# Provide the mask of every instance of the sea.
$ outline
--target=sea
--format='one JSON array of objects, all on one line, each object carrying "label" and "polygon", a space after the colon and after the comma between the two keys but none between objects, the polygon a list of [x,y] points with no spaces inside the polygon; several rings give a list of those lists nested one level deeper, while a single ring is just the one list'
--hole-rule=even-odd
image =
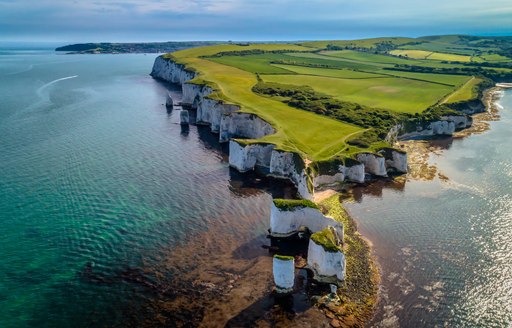
[{"label": "sea", "polygon": [[[206,127],[179,125],[176,111],[167,111],[164,105],[167,93],[179,102],[181,88],[154,80],[149,76],[156,54],[68,55],[46,50],[22,50],[0,49],[0,327],[123,327],[154,323],[146,317],[160,315],[145,310],[164,296],[159,291],[162,281],[181,279],[179,270],[163,270],[162,263],[199,262],[208,268],[208,256],[198,259],[181,250],[197,238],[230,240],[240,259],[269,257],[264,248],[271,198],[293,192],[290,186],[282,182],[239,173],[229,168],[226,149]],[[361,195],[356,202],[346,205],[364,234],[371,242],[382,273],[381,302],[372,326],[408,327],[431,326],[503,327],[512,324],[512,154],[511,150],[512,94],[507,92],[502,99],[501,121],[493,122],[486,133],[451,142],[433,161],[448,178],[429,181],[407,181],[400,190],[384,187],[376,192]]]}]

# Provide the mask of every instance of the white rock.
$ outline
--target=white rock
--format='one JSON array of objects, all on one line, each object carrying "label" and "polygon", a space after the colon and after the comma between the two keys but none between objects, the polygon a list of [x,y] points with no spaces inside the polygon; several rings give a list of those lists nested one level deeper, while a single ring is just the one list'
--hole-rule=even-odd
[{"label": "white rock", "polygon": [[444,117],[442,117],[449,121],[453,122],[455,126],[455,129],[458,130],[470,127],[472,125],[472,121],[471,117],[464,115],[463,115],[457,116],[453,115]]},{"label": "white rock", "polygon": [[273,272],[274,282],[277,288],[278,292],[291,292],[294,286],[295,270],[294,263],[294,259],[286,260],[288,259],[281,259],[277,257],[273,257]]},{"label": "white rock", "polygon": [[180,113],[180,124],[183,125],[188,125],[189,123],[189,111],[187,110],[181,110]]},{"label": "white rock", "polygon": [[403,173],[407,173],[408,169],[408,162],[407,153],[401,152],[392,149],[391,154],[391,158],[387,159],[386,158],[385,165],[386,163],[386,168],[392,168],[398,172]]},{"label": "white rock", "polygon": [[241,144],[235,140],[230,140],[229,145],[229,165],[241,172],[252,170],[257,166],[265,168],[269,168],[271,155],[274,145],[263,143],[258,143],[246,145]]},{"label": "white rock", "polygon": [[220,121],[219,138],[219,142],[226,142],[233,137],[238,137],[254,139],[258,139],[275,132],[271,125],[254,114],[234,112],[230,114],[222,116]]},{"label": "white rock", "polygon": [[166,107],[172,109],[173,107],[173,100],[170,95],[171,94],[167,94],[166,97]]},{"label": "white rock", "polygon": [[345,169],[344,167],[339,171],[343,171],[344,172],[339,172],[333,175],[320,175],[313,178],[313,182],[315,187],[319,187],[325,185],[332,185],[334,184],[343,182],[345,180],[345,176],[344,173]]},{"label": "white rock", "polygon": [[309,268],[313,271],[315,280],[323,282],[334,282],[334,280],[341,281],[345,280],[346,262],[345,256],[342,251],[334,252],[326,251],[323,246],[317,244],[310,238],[308,249],[307,263]]},{"label": "white rock", "polygon": [[344,232],[344,228],[342,223],[337,221],[332,218],[325,216],[317,209],[309,207],[298,207],[291,211],[278,209],[272,201],[271,207],[270,222],[270,235],[274,237],[284,237],[289,236],[297,232],[302,228],[306,227],[313,233],[320,231],[330,226],[334,227],[339,240],[343,240]]},{"label": "white rock", "polygon": [[195,77],[195,73],[188,71],[184,69],[183,65],[177,64],[172,61],[159,56],[155,60],[152,71],[150,75],[156,78],[169,82],[182,84],[194,78]]},{"label": "white rock", "polygon": [[[310,190],[308,186],[308,178],[304,170],[304,163],[300,156],[291,152],[272,150],[270,164],[270,175],[279,178],[283,178],[290,179],[294,183],[298,190],[298,192],[302,198],[311,200],[313,197],[313,190]],[[301,168],[296,166],[301,163]]]},{"label": "white rock", "polygon": [[383,177],[387,176],[387,171],[385,165],[385,161],[384,157],[369,153],[361,153],[356,156],[357,160],[363,163],[366,171],[367,172],[377,176],[381,176]]},{"label": "white rock", "polygon": [[360,163],[362,164],[351,165],[353,166],[347,166],[345,170],[346,179],[355,182],[359,183],[363,183],[365,178],[365,168],[364,164]]}]

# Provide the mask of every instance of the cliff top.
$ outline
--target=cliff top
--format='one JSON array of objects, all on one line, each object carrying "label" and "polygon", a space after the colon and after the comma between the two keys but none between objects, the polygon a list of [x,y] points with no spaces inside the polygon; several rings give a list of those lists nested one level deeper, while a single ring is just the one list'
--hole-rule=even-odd
[{"label": "cliff top", "polygon": [[361,152],[372,152],[390,146],[384,139],[391,128],[400,123],[409,128],[449,115],[457,114],[461,104],[479,99],[484,88],[490,85],[489,80],[512,79],[512,55],[507,47],[512,41],[498,38],[479,38],[463,36],[416,38],[379,38],[358,40],[316,41],[293,44],[227,44],[187,49],[164,55],[198,74],[191,83],[210,85],[215,92],[209,97],[240,106],[241,111],[255,114],[271,124],[277,132],[256,141],[276,144],[278,149],[296,152],[313,161],[329,160],[334,157],[345,158]]}]

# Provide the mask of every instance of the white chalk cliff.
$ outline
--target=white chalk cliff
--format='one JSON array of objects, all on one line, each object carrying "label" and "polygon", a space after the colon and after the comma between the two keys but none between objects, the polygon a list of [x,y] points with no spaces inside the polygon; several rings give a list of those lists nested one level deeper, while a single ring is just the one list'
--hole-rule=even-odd
[{"label": "white chalk cliff", "polygon": [[[299,194],[304,198],[312,199],[315,187],[350,181],[360,183],[364,182],[366,171],[377,176],[387,176],[387,170],[396,162],[392,161],[383,161],[376,156],[375,159],[367,155],[363,157],[365,161],[355,161],[351,166],[340,166],[338,171],[327,174],[320,174],[310,178],[306,172],[306,167],[303,159],[295,153],[275,149],[275,145],[260,143],[245,144],[231,140],[229,147],[230,151],[229,162],[231,166],[242,172],[252,170],[257,167],[264,168],[267,173],[275,177],[289,179],[297,186]],[[188,70],[182,65],[160,56],[156,58],[151,74],[155,78],[182,85],[183,94],[182,102],[196,109],[196,123],[209,125],[212,132],[219,134],[219,142],[227,142],[234,138],[258,139],[270,134],[275,133],[275,129],[267,122],[254,114],[240,112],[240,106],[225,103],[219,100],[211,98],[213,90],[210,86],[192,83],[197,73]],[[395,170],[399,172],[404,172],[400,169]]]},{"label": "white chalk cliff", "polygon": [[[340,248],[335,251],[326,249],[324,245],[318,244],[311,238],[308,246],[307,265],[313,272],[315,280],[328,283],[336,283],[344,280],[346,272],[346,260],[345,255]],[[333,227],[326,227],[327,231]]]},{"label": "white chalk cliff", "polygon": [[334,227],[337,236],[339,240],[343,240],[344,232],[344,228],[342,223],[337,221],[332,218],[323,215],[318,209],[304,206],[304,207],[297,206],[292,210],[286,210],[278,208],[273,201],[271,205],[270,224],[270,236],[275,237],[287,237],[299,231],[303,228],[307,228],[311,233],[315,233],[324,229],[330,226]]}]

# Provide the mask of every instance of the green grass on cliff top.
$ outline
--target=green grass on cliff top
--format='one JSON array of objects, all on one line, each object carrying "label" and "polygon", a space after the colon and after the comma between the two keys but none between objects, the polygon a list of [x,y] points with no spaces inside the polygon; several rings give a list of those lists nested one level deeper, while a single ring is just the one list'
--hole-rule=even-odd
[{"label": "green grass on cliff top", "polygon": [[[246,71],[199,57],[226,51],[238,51],[249,50],[248,46],[225,45],[227,46],[213,46],[189,49],[173,53],[172,57],[181,63],[191,67],[200,73],[199,79],[216,85],[217,92],[222,95],[223,100],[239,105],[242,111],[256,114],[268,122],[276,129],[277,133],[266,136],[258,141],[273,143],[282,150],[295,151],[303,154],[313,160],[327,159],[348,148],[346,142],[350,137],[365,131],[362,128],[309,112],[293,108],[281,102],[257,95],[252,92],[252,88],[257,82],[256,75]],[[303,51],[304,47],[285,45],[270,44],[268,45],[253,45],[250,49],[278,50],[282,49]]]},{"label": "green grass on cliff top", "polygon": [[[337,155],[346,155],[364,150],[347,144],[348,140],[364,132],[363,128],[309,112],[293,108],[280,101],[281,99],[258,95],[251,91],[259,78],[265,81],[298,86],[308,86],[319,92],[340,100],[377,108],[382,108],[397,112],[418,113],[437,103],[461,101],[473,97],[473,87],[482,80],[469,76],[396,71],[387,69],[397,64],[405,64],[441,68],[462,67],[462,63],[456,64],[440,61],[475,58],[462,54],[435,53],[435,58],[419,59],[407,59],[375,52],[376,47],[383,42],[402,49],[418,46],[423,54],[428,43],[437,48],[439,40],[400,38],[376,38],[362,40],[305,42],[300,45],[292,44],[255,44],[245,45],[227,44],[188,49],[164,55],[200,73],[191,83],[208,84],[217,91],[210,97],[240,106],[243,112],[254,113],[271,124],[278,131],[257,141],[276,144],[278,149],[301,153],[311,160],[325,160]],[[350,48],[345,50],[325,51],[328,45]],[[265,50],[265,54],[251,53],[252,50]],[[355,50],[368,49],[364,52]],[[434,54],[431,50],[429,58]]]}]

